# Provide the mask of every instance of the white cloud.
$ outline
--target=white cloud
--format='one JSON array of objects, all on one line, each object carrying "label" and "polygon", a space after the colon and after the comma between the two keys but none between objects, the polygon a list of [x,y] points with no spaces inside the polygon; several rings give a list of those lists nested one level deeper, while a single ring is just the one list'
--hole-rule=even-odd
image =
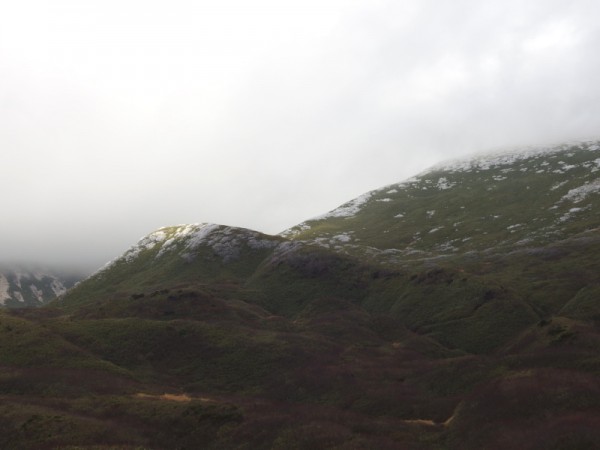
[{"label": "white cloud", "polygon": [[147,231],[172,223],[213,221],[275,232],[335,207],[371,189],[402,180],[438,161],[493,147],[598,136],[600,57],[596,54],[600,42],[599,5],[592,1],[461,1],[449,3],[430,1],[172,1],[58,1],[24,0],[0,5],[0,144],[3,154],[0,177],[6,219],[0,226],[0,246],[6,256],[73,259],[82,254],[88,265],[100,265]]}]

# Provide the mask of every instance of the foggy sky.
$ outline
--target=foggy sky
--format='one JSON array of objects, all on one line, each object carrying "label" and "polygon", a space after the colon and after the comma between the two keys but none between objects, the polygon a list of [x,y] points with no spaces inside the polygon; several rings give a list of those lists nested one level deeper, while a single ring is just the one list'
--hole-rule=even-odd
[{"label": "foggy sky", "polygon": [[44,263],[73,264],[91,271],[117,256],[140,237],[161,226],[194,222],[215,222],[275,233],[333,208],[369,190],[402,180],[440,161],[494,148],[592,138],[600,136],[600,2],[580,0],[479,1],[375,0],[241,1],[24,0],[0,3],[0,182],[3,210],[0,225],[0,260],[33,260]]}]

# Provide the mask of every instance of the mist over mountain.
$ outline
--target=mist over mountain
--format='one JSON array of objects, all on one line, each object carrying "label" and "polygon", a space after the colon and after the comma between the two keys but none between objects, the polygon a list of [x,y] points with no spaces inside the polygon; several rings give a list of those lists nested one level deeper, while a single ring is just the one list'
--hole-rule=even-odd
[{"label": "mist over mountain", "polygon": [[39,307],[62,295],[70,288],[87,276],[85,272],[44,267],[40,265],[19,263],[4,263],[0,268],[0,304],[4,307],[14,307],[18,308],[29,307]]},{"label": "mist over mountain", "polygon": [[275,234],[365,192],[406,179],[439,161],[467,156],[482,149],[562,142],[569,138],[590,139],[598,137],[600,59],[597,50],[600,45],[600,4],[592,1],[550,2],[542,0],[491,2],[460,0],[460,5],[423,0],[377,1],[308,0],[303,3],[254,0],[252,6],[240,0],[177,1],[168,8],[158,1],[61,0],[60,5],[38,0],[24,0],[0,5],[0,58],[3,62],[0,89],[0,142],[4,157],[0,173],[5,219],[0,225],[0,259],[31,260],[51,265],[75,264],[92,272],[149,231],[174,224],[201,222],[228,224]]},{"label": "mist over mountain", "polygon": [[[141,239],[100,269],[44,307],[0,310],[0,358],[6,370],[0,380],[0,418],[6,431],[0,439],[4,448],[47,448],[103,446],[109,448],[267,448],[498,449],[595,448],[600,445],[599,332],[600,215],[600,144],[599,140],[485,155],[438,165],[410,179],[366,193],[329,212],[273,236],[241,227],[204,223],[160,227]],[[24,286],[33,278],[2,276]]]},{"label": "mist over mountain", "polygon": [[297,1],[253,0],[154,1],[126,0],[0,1],[0,185],[3,219],[0,226],[0,449],[29,450],[303,450],[483,450],[600,449],[600,3],[588,0],[552,1],[311,0]]},{"label": "mist over mountain", "polygon": [[597,175],[600,170],[600,147],[597,140],[547,147],[532,147],[479,155],[472,158],[441,163],[410,179],[369,192],[320,217],[309,220],[283,232],[282,236],[314,243],[329,248],[372,252],[377,251],[402,257],[421,257],[458,254],[468,251],[498,251],[503,248],[513,248],[542,245],[592,229],[600,220],[596,199],[600,186]]},{"label": "mist over mountain", "polygon": [[[344,448],[358,443],[365,448],[458,449],[509,448],[518,440],[520,448],[594,448],[600,444],[600,391],[598,387],[600,235],[600,141],[583,141],[555,146],[525,148],[441,163],[409,179],[367,192],[320,216],[305,221],[275,236],[240,227],[203,223],[168,226],[152,231],[84,280],[72,273],[31,267],[4,267],[0,272],[0,358],[7,372],[0,379],[0,420],[9,432],[0,437],[0,444],[7,449],[102,445],[112,448],[238,448],[241,444],[259,448]],[[36,422],[35,433],[22,424]]]}]

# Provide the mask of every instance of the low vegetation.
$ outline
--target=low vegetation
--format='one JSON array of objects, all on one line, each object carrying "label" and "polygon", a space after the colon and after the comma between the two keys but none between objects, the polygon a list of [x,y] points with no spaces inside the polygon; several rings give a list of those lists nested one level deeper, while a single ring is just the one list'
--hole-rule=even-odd
[{"label": "low vegetation", "polygon": [[[599,303],[600,243],[597,193],[587,195],[588,212],[560,221],[574,207],[561,200],[580,185],[593,183],[595,149],[589,143],[585,148],[565,150],[466,171],[442,169],[421,176],[415,181],[376,192],[349,216],[335,214],[275,237],[229,227],[164,228],[139,244],[111,265],[45,308],[2,311],[0,317],[0,447],[15,449],[359,449],[556,449],[600,447],[600,312]],[[523,207],[539,201],[535,209]],[[449,230],[449,222],[462,224]]]}]

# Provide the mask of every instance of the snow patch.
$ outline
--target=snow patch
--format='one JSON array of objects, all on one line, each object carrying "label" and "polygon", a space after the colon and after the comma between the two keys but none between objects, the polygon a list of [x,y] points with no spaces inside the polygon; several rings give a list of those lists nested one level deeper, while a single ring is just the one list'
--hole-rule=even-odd
[{"label": "snow patch", "polygon": [[572,218],[574,214],[587,209],[589,208],[589,206],[585,208],[582,208],[578,207],[572,208],[566,213],[558,219],[558,222],[564,222]]},{"label": "snow patch", "polygon": [[130,262],[137,258],[141,252],[146,250],[150,250],[155,247],[158,243],[162,242],[166,239],[167,235],[164,231],[158,230],[139,240],[137,244],[130,248],[123,256],[126,262]]},{"label": "snow patch", "polygon": [[449,182],[447,178],[445,177],[440,177],[438,181],[437,182],[437,188],[441,190],[446,190],[451,188],[455,186],[457,184],[454,182]]},{"label": "snow patch", "polygon": [[507,229],[508,230],[512,233],[516,232],[518,228],[522,227],[524,225],[522,224],[515,224],[508,226]]},{"label": "snow patch", "polygon": [[38,302],[43,303],[44,301],[43,292],[34,285],[30,285],[29,287],[32,293],[37,300]]},{"label": "snow patch", "polygon": [[329,218],[346,218],[355,216],[361,209],[364,204],[374,195],[375,191],[373,191],[364,194],[323,215],[316,217],[310,220],[321,220]]},{"label": "snow patch", "polygon": [[[533,148],[529,147],[500,151],[463,160],[456,160],[444,162],[435,166],[426,172],[445,170],[443,171],[455,172],[477,170],[483,171],[502,166],[511,165],[517,162],[546,155],[549,156],[568,149],[573,145],[587,146],[588,150],[596,150],[600,149],[597,143],[588,142],[580,143],[567,143],[562,145],[551,147],[539,147]],[[520,171],[527,171],[524,167]],[[511,169],[503,169],[509,171]]]},{"label": "snow patch", "polygon": [[16,285],[17,285],[20,290],[21,288],[22,290],[21,279],[23,275],[21,273],[17,272],[15,273],[14,274],[14,281]]},{"label": "snow patch", "polygon": [[553,185],[550,189],[552,191],[557,189],[569,182],[566,179],[565,181],[559,182]]},{"label": "snow patch", "polygon": [[340,234],[332,237],[332,241],[336,241],[346,243],[350,241],[351,240],[351,236],[348,236],[350,235],[343,233],[345,234]]},{"label": "snow patch", "polygon": [[574,169],[578,166],[575,165],[571,165],[564,163],[562,163],[562,170],[566,171]]},{"label": "snow patch", "polygon": [[244,244],[253,249],[273,249],[280,243],[276,240],[263,238],[260,233],[250,230],[229,227],[211,224],[205,224],[197,226],[200,228],[186,236],[182,257],[187,258],[194,258],[193,252],[201,245],[211,247],[215,254],[223,259],[225,263],[239,258],[242,248]]},{"label": "snow patch", "polygon": [[[177,238],[184,236],[188,236],[187,241],[185,248],[193,250],[199,246],[207,242],[209,235],[215,231],[219,229],[219,225],[213,224],[199,224],[195,230],[191,231],[187,231],[180,236],[174,236]],[[229,234],[229,229],[225,229],[223,234]]]},{"label": "snow patch", "polygon": [[561,198],[561,201],[568,200],[574,203],[578,203],[582,201],[589,195],[596,192],[600,191],[600,180],[596,180],[590,183],[587,183],[577,188],[572,189],[568,191],[568,193]]},{"label": "snow patch", "polygon": [[196,250],[201,246],[211,247],[215,255],[219,256],[226,262],[238,258],[244,244],[253,249],[275,248],[279,244],[277,240],[264,238],[260,233],[240,228],[235,228],[213,224],[200,223],[170,227],[165,227],[158,230],[141,239],[136,245],[132,247],[119,258],[107,264],[94,275],[100,274],[119,262],[129,263],[139,256],[141,252],[161,246],[154,259],[162,258],[166,253],[177,250],[179,256],[189,261],[193,260],[196,256]]},{"label": "snow patch", "polygon": [[65,293],[67,289],[65,287],[59,280],[55,279],[54,279],[50,285],[50,287],[55,295],[57,297],[64,294]]},{"label": "snow patch", "polygon": [[3,274],[0,274],[0,304],[5,305],[6,300],[10,299],[12,297],[11,296],[9,292],[10,286],[10,284],[7,279]]},{"label": "snow patch", "polygon": [[311,226],[305,222],[292,228],[285,230],[279,234],[280,236],[285,237],[293,237],[298,235],[305,231],[311,230]]}]

